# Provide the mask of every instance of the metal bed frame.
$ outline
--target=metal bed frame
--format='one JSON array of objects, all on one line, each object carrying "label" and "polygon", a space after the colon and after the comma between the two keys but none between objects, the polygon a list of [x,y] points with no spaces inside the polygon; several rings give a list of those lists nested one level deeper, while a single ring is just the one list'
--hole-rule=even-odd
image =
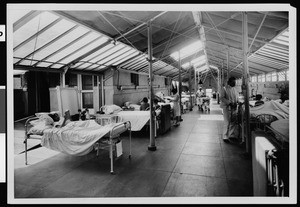
[{"label": "metal bed frame", "polygon": [[[114,148],[115,148],[117,143],[121,140],[120,135],[124,132],[129,131],[129,159],[131,159],[131,122],[129,121],[122,122],[119,119],[119,123],[117,123],[111,128],[109,133],[108,133],[99,139],[96,143],[98,144],[97,152],[97,156],[98,158],[100,148],[100,144],[104,144],[108,145],[109,149],[111,164],[110,174],[114,174],[113,165],[114,156],[113,155]],[[28,133],[29,130],[31,125],[30,123],[31,121],[39,119],[38,117],[33,117],[26,120],[25,125],[25,138],[24,142],[25,146],[25,164],[28,165],[27,150],[27,145],[28,139],[36,139],[40,140],[42,139],[42,135],[37,135]],[[103,119],[107,119],[108,117],[104,116],[97,119],[101,121],[100,122],[96,122],[100,125],[102,125],[99,123],[103,123]],[[104,124],[110,124],[111,122],[109,121]]]}]

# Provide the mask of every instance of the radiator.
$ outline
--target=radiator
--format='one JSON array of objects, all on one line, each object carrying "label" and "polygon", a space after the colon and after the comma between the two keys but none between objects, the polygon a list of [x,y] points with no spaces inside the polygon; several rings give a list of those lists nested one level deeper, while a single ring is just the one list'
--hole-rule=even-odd
[{"label": "radiator", "polygon": [[278,145],[271,141],[270,136],[261,132],[252,132],[252,152],[253,186],[253,192],[254,196],[284,196],[288,195],[288,155],[287,151],[282,150]]}]

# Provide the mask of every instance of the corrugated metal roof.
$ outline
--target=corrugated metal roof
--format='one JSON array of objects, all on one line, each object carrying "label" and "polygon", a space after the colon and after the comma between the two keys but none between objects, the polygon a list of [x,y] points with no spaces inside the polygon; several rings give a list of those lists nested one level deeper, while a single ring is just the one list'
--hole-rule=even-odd
[{"label": "corrugated metal roof", "polygon": [[[112,67],[137,72],[148,72],[147,47],[147,22],[152,19],[153,54],[154,58],[153,69],[154,74],[178,78],[178,58],[173,54],[189,45],[195,44],[201,40],[204,45],[192,50],[191,54],[183,55],[181,62],[182,66],[186,66],[190,63],[195,63],[196,71],[209,72],[206,68],[227,68],[227,57],[228,61],[230,74],[241,77],[242,71],[242,13],[238,11],[229,12],[185,11],[58,11],[12,10],[13,22],[13,47],[14,65],[16,69],[23,66],[44,69],[50,69],[60,71],[67,67],[71,70],[94,72],[101,72]],[[289,65],[289,46],[288,11],[256,12],[248,12],[249,70],[251,75],[287,69]],[[182,67],[183,74],[189,68]]]}]

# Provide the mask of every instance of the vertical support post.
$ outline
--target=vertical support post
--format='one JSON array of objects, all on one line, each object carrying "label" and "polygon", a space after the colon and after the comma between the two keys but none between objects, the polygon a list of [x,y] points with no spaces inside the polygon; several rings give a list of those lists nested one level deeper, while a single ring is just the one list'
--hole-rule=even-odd
[{"label": "vertical support post", "polygon": [[96,100],[94,100],[94,113],[95,115],[98,110],[99,110],[100,106],[100,89],[99,85],[100,81],[100,76],[99,77],[98,75],[93,77],[96,78],[96,86],[94,86],[96,89],[96,93],[94,89],[94,94],[96,95],[94,95],[96,98]]},{"label": "vertical support post", "polygon": [[221,90],[220,83],[220,75],[221,73],[219,68],[218,67],[217,74],[217,78],[218,84],[217,82],[218,87],[217,102],[219,105],[220,101],[220,94]]},{"label": "vertical support post", "polygon": [[229,46],[227,49],[227,81],[229,78]]},{"label": "vertical support post", "polygon": [[182,88],[181,73],[181,54],[179,50],[179,78],[178,76],[179,82],[179,87],[178,91],[179,95],[180,111],[180,119],[181,121],[182,107],[181,98],[182,90],[181,92]]},{"label": "vertical support post", "polygon": [[242,88],[244,93],[245,115],[245,121],[246,149],[246,153],[249,154],[251,153],[251,136],[250,132],[249,115],[249,77],[248,58],[248,33],[247,16],[247,12],[243,12],[243,59],[244,72],[243,75],[243,84]]},{"label": "vertical support post", "polygon": [[34,112],[39,112],[40,105],[39,94],[38,96],[40,80],[38,76],[38,72],[34,72],[35,78],[35,94],[36,102],[35,109],[36,111]]},{"label": "vertical support post", "polygon": [[66,87],[65,78],[65,72],[64,72],[62,73],[61,74],[61,85],[64,89]]},{"label": "vertical support post", "polygon": [[153,86],[152,81],[153,81],[152,60],[152,29],[151,20],[147,22],[148,32],[148,52],[149,70],[149,88],[150,106],[150,143],[148,147],[148,150],[154,151],[156,150],[154,132],[154,121],[153,98]]},{"label": "vertical support post", "polygon": [[224,85],[224,77],[225,73],[224,68],[225,70],[224,65],[224,61],[222,61],[222,72],[221,77],[222,75],[221,84],[222,88]]},{"label": "vertical support post", "polygon": [[[197,86],[197,79],[196,70],[194,67],[194,93],[196,96]],[[196,105],[196,100],[195,103],[194,105]]]},{"label": "vertical support post", "polygon": [[192,103],[191,90],[192,86],[191,81],[191,72],[193,67],[190,67],[189,70],[189,90],[190,94],[189,99],[190,105],[189,106],[189,110],[192,111]]},{"label": "vertical support post", "polygon": [[102,106],[106,105],[103,103],[105,103],[104,96],[104,77],[102,76],[104,76],[102,73],[101,78],[101,106]]}]

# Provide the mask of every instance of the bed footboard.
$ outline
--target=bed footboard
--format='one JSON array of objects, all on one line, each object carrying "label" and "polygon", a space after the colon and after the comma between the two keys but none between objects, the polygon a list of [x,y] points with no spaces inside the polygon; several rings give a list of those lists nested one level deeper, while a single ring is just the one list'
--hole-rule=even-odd
[{"label": "bed footboard", "polygon": [[128,131],[129,133],[129,159],[131,159],[131,122],[129,121],[124,121],[126,122],[121,122],[114,125],[111,129],[108,135],[98,141],[97,157],[99,155],[100,145],[100,143],[108,145],[109,149],[111,164],[111,168],[110,173],[113,174],[114,174],[113,163],[114,156],[113,155],[114,148],[116,144],[117,143],[118,143],[120,139],[120,135],[124,132]]}]

